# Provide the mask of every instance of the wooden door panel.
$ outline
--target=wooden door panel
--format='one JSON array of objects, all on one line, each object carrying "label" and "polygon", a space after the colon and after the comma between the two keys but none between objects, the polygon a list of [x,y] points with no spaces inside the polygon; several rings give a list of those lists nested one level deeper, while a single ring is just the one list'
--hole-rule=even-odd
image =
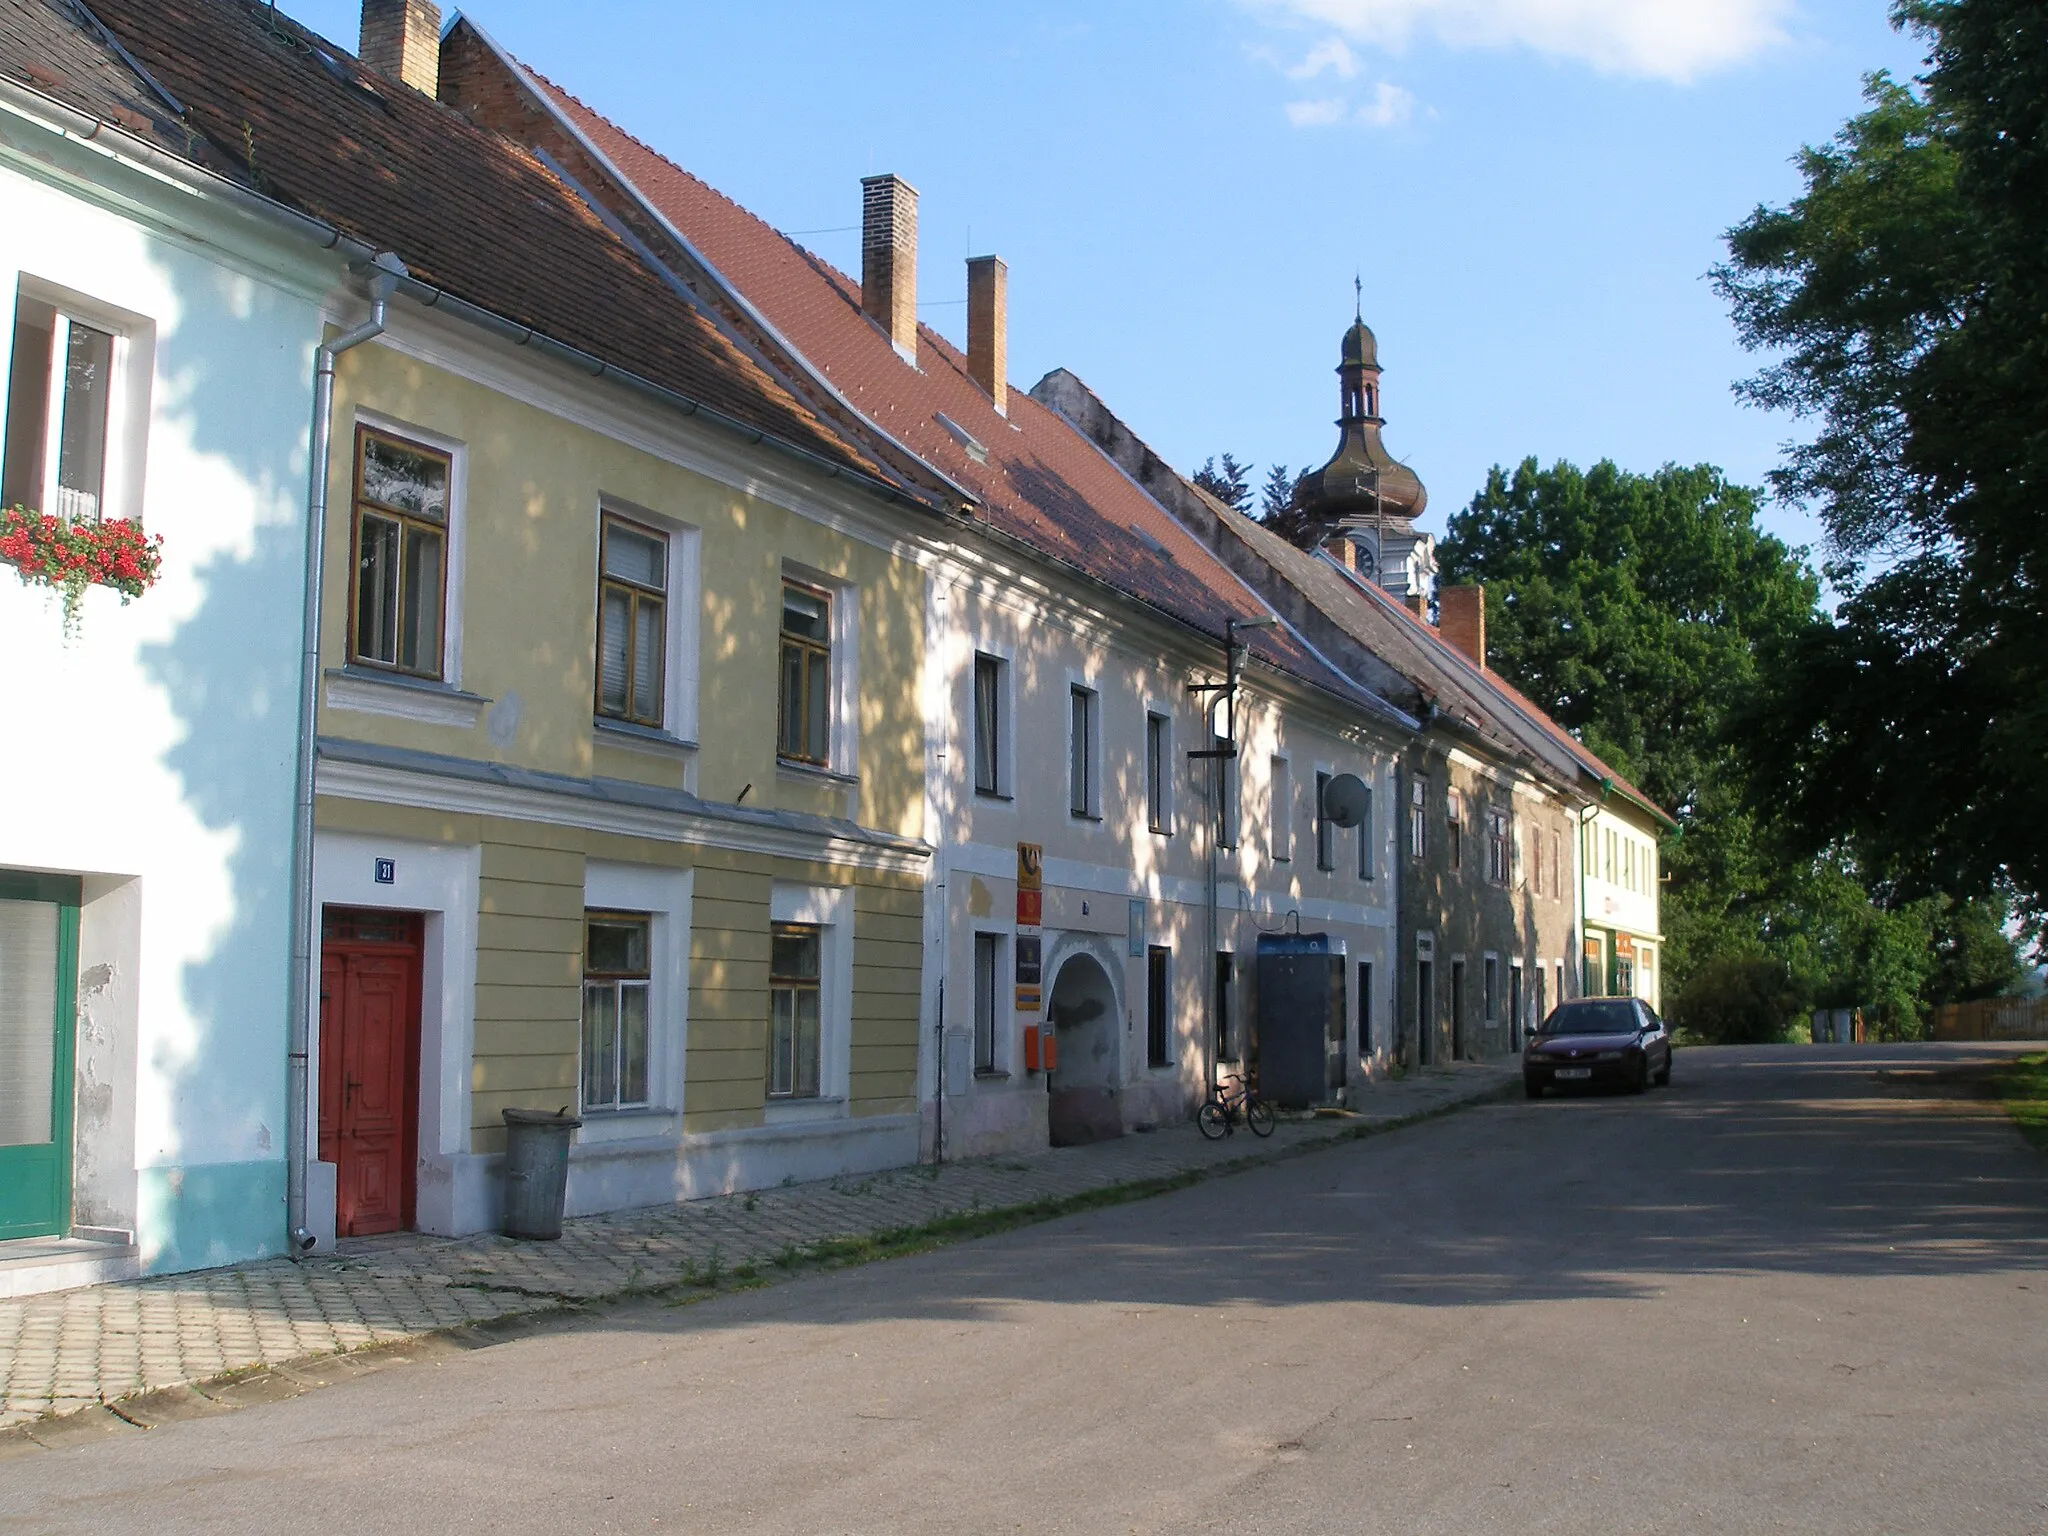
[{"label": "wooden door panel", "polygon": [[337,1164],[337,1235],[355,1236],[400,1230],[409,1225],[416,1126],[416,1089],[420,961],[416,947],[352,942],[323,949],[320,1124],[322,1157]]}]

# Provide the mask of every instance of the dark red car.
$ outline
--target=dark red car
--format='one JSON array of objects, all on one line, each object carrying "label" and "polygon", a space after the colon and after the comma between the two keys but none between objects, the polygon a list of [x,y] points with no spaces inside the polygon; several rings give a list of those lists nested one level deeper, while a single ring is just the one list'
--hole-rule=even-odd
[{"label": "dark red car", "polygon": [[1624,998],[1585,998],[1560,1003],[1529,1038],[1523,1056],[1525,1088],[1529,1098],[1538,1098],[1551,1086],[1613,1086],[1641,1093],[1650,1083],[1669,1084],[1672,1067],[1672,1050],[1668,1032],[1656,1013],[1640,1000]]}]

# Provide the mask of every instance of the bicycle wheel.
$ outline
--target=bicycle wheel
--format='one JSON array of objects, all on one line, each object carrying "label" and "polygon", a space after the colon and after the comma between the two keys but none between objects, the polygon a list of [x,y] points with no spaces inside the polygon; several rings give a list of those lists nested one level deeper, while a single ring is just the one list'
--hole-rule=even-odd
[{"label": "bicycle wheel", "polygon": [[1252,1097],[1247,1101],[1244,1112],[1246,1121],[1252,1131],[1257,1135],[1262,1137],[1271,1136],[1275,1127],[1275,1117],[1272,1108],[1263,1101]]},{"label": "bicycle wheel", "polygon": [[1204,1137],[1213,1140],[1222,1138],[1229,1129],[1228,1116],[1222,1105],[1215,1098],[1204,1102],[1197,1113],[1198,1125]]}]

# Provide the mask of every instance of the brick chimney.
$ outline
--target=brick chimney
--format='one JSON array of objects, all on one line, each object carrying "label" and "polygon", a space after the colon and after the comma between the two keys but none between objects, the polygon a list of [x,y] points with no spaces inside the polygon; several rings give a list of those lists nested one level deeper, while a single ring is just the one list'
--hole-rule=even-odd
[{"label": "brick chimney", "polygon": [[990,395],[997,413],[1007,415],[1006,355],[1007,351],[1007,266],[1001,259],[992,255],[968,259],[968,359],[970,376]]},{"label": "brick chimney", "polygon": [[917,330],[916,276],[918,192],[894,174],[863,178],[862,311],[882,327],[899,354],[915,366]]},{"label": "brick chimney", "polygon": [[1439,630],[1443,638],[1462,652],[1482,668],[1486,666],[1484,586],[1476,585],[1442,586],[1438,590]]},{"label": "brick chimney", "polygon": [[438,95],[441,12],[434,0],[363,0],[358,57],[365,66],[388,78],[403,83],[430,97]]}]

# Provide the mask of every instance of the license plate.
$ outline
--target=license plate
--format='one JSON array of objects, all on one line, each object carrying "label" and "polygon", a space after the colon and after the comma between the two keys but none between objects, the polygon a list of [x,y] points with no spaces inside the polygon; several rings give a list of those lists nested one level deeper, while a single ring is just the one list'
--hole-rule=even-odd
[{"label": "license plate", "polygon": [[1592,1072],[1591,1067],[1562,1067],[1555,1070],[1555,1076],[1560,1079],[1590,1079]]}]

